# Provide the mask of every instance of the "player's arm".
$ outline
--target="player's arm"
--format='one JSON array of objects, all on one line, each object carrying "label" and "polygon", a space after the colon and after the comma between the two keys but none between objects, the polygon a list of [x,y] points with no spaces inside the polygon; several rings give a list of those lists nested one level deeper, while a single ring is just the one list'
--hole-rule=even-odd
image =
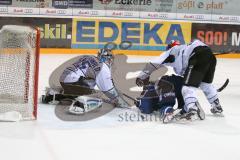
[{"label": "player's arm", "polygon": [[96,78],[96,83],[98,87],[111,101],[115,106],[122,107],[129,107],[129,106],[125,100],[122,97],[114,85],[111,74],[111,72],[107,65],[103,64],[103,65],[100,72],[98,74]]},{"label": "player's arm", "polygon": [[171,61],[172,56],[170,56],[170,51],[167,51],[165,52],[155,59],[146,64],[144,68],[139,75],[136,80],[136,84],[139,86],[142,86],[148,83],[149,79],[149,78],[152,73],[153,72],[161,67],[164,63],[168,63],[168,61]]}]

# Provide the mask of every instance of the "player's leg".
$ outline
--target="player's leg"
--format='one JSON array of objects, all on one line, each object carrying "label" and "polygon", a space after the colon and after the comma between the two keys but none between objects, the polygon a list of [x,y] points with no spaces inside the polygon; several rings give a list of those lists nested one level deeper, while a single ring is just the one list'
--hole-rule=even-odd
[{"label": "player's leg", "polygon": [[62,87],[61,89],[51,88],[46,88],[46,92],[45,95],[42,95],[41,100],[42,103],[47,104],[55,104],[55,105],[59,103],[60,101],[65,100],[73,100],[77,97],[81,95],[86,95],[91,94],[95,92],[95,90],[88,88],[90,87],[83,86],[79,86],[78,83],[60,83]]},{"label": "player's leg", "polygon": [[189,63],[184,75],[184,84],[182,88],[182,94],[184,99],[185,105],[185,109],[187,113],[186,116],[187,119],[196,119],[198,115],[199,119],[205,119],[205,114],[200,105],[198,101],[196,93],[196,89],[200,86],[200,84],[204,78],[209,68],[210,64],[210,59],[211,55],[207,52],[209,48],[205,46],[201,46],[194,49],[195,54],[190,58]]},{"label": "player's leg", "polygon": [[222,113],[223,111],[223,110],[219,101],[218,94],[217,95],[217,90],[212,84],[214,76],[216,64],[216,57],[213,55],[212,54],[210,66],[207,73],[206,74],[203,80],[200,85],[201,90],[203,91],[208,101],[211,105],[211,109],[210,111],[214,114]]},{"label": "player's leg", "polygon": [[[44,104],[51,104],[55,105],[60,103],[63,100],[73,100],[79,95],[73,94],[65,94],[63,88],[46,88],[45,94],[41,96],[41,102]],[[64,88],[68,87],[69,86],[73,87],[75,85],[73,84],[65,84],[61,83],[62,87],[64,86]]]},{"label": "player's leg", "polygon": [[91,84],[91,80],[86,80],[83,76],[82,72],[80,70],[76,70],[76,69],[73,71],[70,66],[69,68],[66,68],[60,77],[60,81],[61,87],[59,88],[48,88],[46,91],[45,95],[42,96],[42,102],[48,104],[56,104],[60,102],[62,100],[68,99],[73,100],[77,97],[81,95],[85,95],[90,94],[94,92],[93,87],[88,84]]}]

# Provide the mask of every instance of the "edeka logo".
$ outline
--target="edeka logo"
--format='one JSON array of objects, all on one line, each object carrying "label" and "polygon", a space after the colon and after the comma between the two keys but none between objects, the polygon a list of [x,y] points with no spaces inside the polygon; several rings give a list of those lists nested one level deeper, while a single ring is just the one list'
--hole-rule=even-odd
[{"label": "edeka logo", "polygon": [[73,22],[72,44],[72,48],[101,48],[107,42],[113,42],[117,44],[123,41],[130,41],[133,45],[128,49],[137,50],[165,50],[165,46],[173,39],[178,40],[182,43],[186,43],[190,42],[191,36],[191,23],[187,22],[162,22],[156,21],[118,20],[109,19],[107,20],[94,20],[78,19],[74,19]]},{"label": "edeka logo", "polygon": [[[114,2],[115,4],[128,5],[151,5],[152,1],[153,0],[115,0]],[[108,4],[113,0],[98,0],[103,4]]]}]

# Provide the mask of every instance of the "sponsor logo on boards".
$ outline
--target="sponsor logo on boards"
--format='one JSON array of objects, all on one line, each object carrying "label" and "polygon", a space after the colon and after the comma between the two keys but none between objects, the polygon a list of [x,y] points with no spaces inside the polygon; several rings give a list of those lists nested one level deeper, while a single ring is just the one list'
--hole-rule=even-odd
[{"label": "sponsor logo on boards", "polygon": [[165,50],[165,44],[168,44],[171,39],[176,39],[183,43],[189,42],[191,38],[191,23],[180,23],[165,22],[153,21],[149,22],[138,20],[134,21],[122,20],[115,20],[111,19],[105,20],[99,20],[73,19],[72,48],[81,48],[98,47],[103,44],[107,42],[113,42],[117,44],[123,41],[127,41],[132,43],[133,47],[130,49],[154,50]]},{"label": "sponsor logo on boards", "polygon": [[225,2],[207,2],[201,1],[203,2],[198,2],[191,0],[186,0],[182,1],[178,1],[177,5],[177,9],[187,9],[187,10],[195,8],[203,9],[207,10],[218,9],[218,10],[223,9],[225,4],[227,3]]},{"label": "sponsor logo on boards", "polygon": [[174,12],[173,9],[173,2],[174,4],[173,0],[155,0],[156,4],[154,5],[156,5],[155,10],[157,12]]},{"label": "sponsor logo on boards", "polygon": [[71,8],[92,8],[93,6],[93,0],[52,0],[52,5],[55,9],[56,8],[66,9],[70,7]]},{"label": "sponsor logo on boards", "polygon": [[45,25],[40,27],[41,31],[41,38],[44,39],[67,39],[67,25],[65,24],[43,24]]},{"label": "sponsor logo on boards", "polygon": [[0,5],[11,5],[12,4],[12,0],[0,0]]},{"label": "sponsor logo on boards", "polygon": [[[127,5],[150,5],[152,4],[152,0],[114,0],[115,5],[116,4]],[[113,0],[98,0],[103,4],[108,4]]]},{"label": "sponsor logo on boards", "polygon": [[33,5],[30,7],[37,8],[42,8],[49,7],[50,1],[46,0],[15,0],[15,3],[19,6],[24,6],[23,2],[24,3],[27,3]]},{"label": "sponsor logo on boards", "polygon": [[68,0],[52,0],[52,6],[55,8],[67,9],[68,7],[68,3],[69,5]]}]

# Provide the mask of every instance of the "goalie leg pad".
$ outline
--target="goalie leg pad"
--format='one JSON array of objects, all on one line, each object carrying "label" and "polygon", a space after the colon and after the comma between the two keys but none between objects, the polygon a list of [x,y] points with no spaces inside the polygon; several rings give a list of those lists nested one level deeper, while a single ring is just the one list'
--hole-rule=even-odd
[{"label": "goalie leg pad", "polygon": [[101,107],[103,102],[102,103],[102,99],[91,97],[84,96],[80,96],[76,98],[73,102],[69,108],[69,113],[78,115],[86,113],[97,109]]}]

